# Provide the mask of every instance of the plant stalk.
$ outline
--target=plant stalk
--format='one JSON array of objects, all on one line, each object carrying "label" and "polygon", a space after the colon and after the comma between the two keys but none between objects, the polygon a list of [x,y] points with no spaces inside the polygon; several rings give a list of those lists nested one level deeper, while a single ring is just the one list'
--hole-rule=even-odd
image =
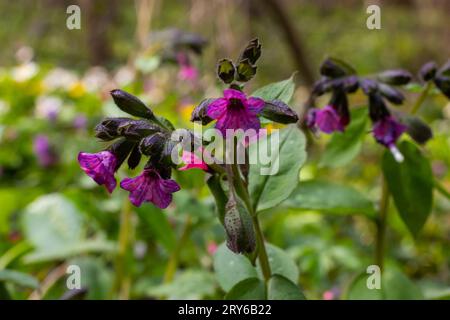
[{"label": "plant stalk", "polygon": [[382,182],[382,193],[380,203],[380,207],[379,216],[377,222],[377,229],[375,249],[375,264],[379,266],[380,270],[383,270],[384,263],[385,245],[385,237],[387,222],[387,215],[389,204],[389,195],[390,197],[388,186],[386,180],[383,175]]}]

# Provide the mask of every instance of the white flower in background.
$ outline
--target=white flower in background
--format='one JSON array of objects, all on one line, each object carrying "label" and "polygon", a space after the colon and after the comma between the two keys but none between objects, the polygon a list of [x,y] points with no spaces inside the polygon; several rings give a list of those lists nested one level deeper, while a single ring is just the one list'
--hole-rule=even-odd
[{"label": "white flower in background", "polygon": [[102,67],[93,67],[88,70],[82,80],[82,82],[87,91],[92,92],[97,92],[109,83],[109,76],[107,71]]},{"label": "white flower in background", "polygon": [[17,82],[24,82],[32,78],[38,73],[39,69],[38,65],[37,64],[33,62],[29,62],[29,63],[22,64],[12,69],[12,78]]},{"label": "white flower in background", "polygon": [[131,83],[135,78],[135,71],[131,68],[127,66],[122,66],[124,67],[119,68],[116,73],[114,77],[114,81],[117,83],[118,87],[122,87],[127,85]]},{"label": "white flower in background", "polygon": [[47,74],[43,80],[43,84],[46,88],[51,90],[58,89],[63,89],[68,90],[74,86],[78,82],[78,78],[76,74],[72,72],[62,68],[55,68]]},{"label": "white flower in background", "polygon": [[60,112],[62,105],[62,101],[60,98],[53,96],[40,96],[37,100],[35,110],[35,114],[37,118],[43,119],[47,119],[52,121],[55,120]]}]

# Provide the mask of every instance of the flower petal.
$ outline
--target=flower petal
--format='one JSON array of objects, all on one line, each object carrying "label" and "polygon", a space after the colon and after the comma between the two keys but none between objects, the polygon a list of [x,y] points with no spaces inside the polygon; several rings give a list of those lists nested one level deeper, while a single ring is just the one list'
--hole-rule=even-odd
[{"label": "flower petal", "polygon": [[215,119],[222,117],[223,115],[227,110],[228,102],[225,98],[221,98],[214,100],[207,108],[207,114],[210,118]]},{"label": "flower petal", "polygon": [[259,114],[262,110],[263,109],[265,104],[264,100],[256,97],[250,97],[247,102],[249,111],[255,114]]},{"label": "flower petal", "polygon": [[246,100],[246,94],[241,91],[234,89],[225,89],[223,92],[225,99],[229,100],[230,99],[236,99],[244,101]]}]

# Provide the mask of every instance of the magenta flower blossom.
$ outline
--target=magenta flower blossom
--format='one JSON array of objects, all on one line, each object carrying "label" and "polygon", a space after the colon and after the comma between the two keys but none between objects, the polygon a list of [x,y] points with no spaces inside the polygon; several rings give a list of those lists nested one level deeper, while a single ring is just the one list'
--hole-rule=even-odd
[{"label": "magenta flower blossom", "polygon": [[[208,170],[208,165],[204,162],[202,158],[200,158],[194,151],[194,153],[184,150],[183,149],[182,160],[185,165],[177,170],[183,171],[196,168],[199,169],[206,171]],[[203,153],[203,148],[202,147],[199,151]]]},{"label": "magenta flower blossom", "polygon": [[116,167],[117,161],[116,157],[112,152],[108,151],[104,151],[92,154],[88,153],[80,152],[78,156],[78,161],[82,170],[98,184],[100,185],[104,185],[110,194],[116,188],[116,179],[114,178],[114,174]]},{"label": "magenta flower blossom", "polygon": [[377,121],[373,124],[373,134],[377,142],[389,148],[393,155],[396,160],[400,162],[403,160],[403,157],[399,151],[396,147],[396,142],[402,133],[406,131],[406,126],[397,121],[393,116],[387,116]]},{"label": "magenta flower blossom", "polygon": [[39,165],[45,168],[49,167],[53,165],[57,162],[57,158],[52,149],[47,136],[43,135],[38,135],[34,138],[33,145],[33,150],[37,157]]},{"label": "magenta flower blossom", "polygon": [[190,81],[194,82],[197,81],[198,77],[198,72],[196,68],[194,66],[190,65],[182,65],[178,73],[178,79],[182,81]]},{"label": "magenta flower blossom", "polygon": [[157,171],[153,169],[145,169],[142,174],[134,178],[126,178],[120,182],[121,188],[130,192],[129,198],[132,204],[138,207],[144,202],[151,202],[156,206],[162,209],[167,208],[172,200],[172,193],[179,191],[180,187],[174,180],[168,179],[163,179]]},{"label": "magenta flower blossom", "polygon": [[259,131],[260,127],[261,127],[258,115],[262,110],[265,104],[264,100],[254,97],[247,98],[243,92],[233,89],[225,89],[223,98],[215,99],[207,108],[207,115],[211,118],[217,120],[216,127],[225,137],[227,129],[235,129],[233,130],[241,129],[245,130],[252,129]]},{"label": "magenta flower blossom", "polygon": [[318,128],[323,132],[329,134],[333,132],[338,131],[343,132],[344,128],[343,121],[334,107],[329,105],[321,109],[314,108],[309,110],[306,119],[306,123],[309,128],[313,129]]}]

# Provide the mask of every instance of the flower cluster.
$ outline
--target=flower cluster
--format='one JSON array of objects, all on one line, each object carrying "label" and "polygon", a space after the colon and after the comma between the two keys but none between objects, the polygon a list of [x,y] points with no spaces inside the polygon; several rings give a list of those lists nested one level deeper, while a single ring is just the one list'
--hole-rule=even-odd
[{"label": "flower cluster", "polygon": [[[395,105],[401,105],[405,99],[405,95],[394,86],[402,86],[408,84],[412,78],[412,74],[405,70],[399,69],[385,71],[378,74],[373,78],[358,76],[353,67],[338,59],[328,58],[322,64],[320,70],[322,77],[314,86],[307,104],[307,110],[304,122],[307,127],[314,132],[321,131],[328,134],[338,131],[343,133],[350,122],[350,115],[347,95],[356,92],[359,88],[368,98],[369,116],[372,122],[372,134],[376,141],[390,150],[397,161],[401,162],[403,157],[396,146],[396,142],[404,132],[408,133],[413,139],[420,143],[426,142],[432,135],[431,130],[422,122],[390,109],[388,103]],[[434,64],[430,63],[424,66],[421,71],[422,79],[429,82],[433,79],[436,84],[440,84],[445,95],[445,84],[448,78],[449,66],[443,66],[438,73]],[[331,98],[328,104],[322,108],[315,108],[316,98],[330,92]]]},{"label": "flower cluster", "polygon": [[115,174],[126,159],[130,169],[136,168],[139,164],[143,155],[150,157],[141,175],[134,178],[126,178],[121,181],[120,187],[130,192],[130,200],[133,205],[140,206],[144,202],[150,202],[160,208],[165,208],[172,202],[172,194],[180,189],[179,185],[171,178],[171,166],[168,160],[171,151],[168,146],[171,128],[171,124],[165,119],[157,118],[150,109],[146,107],[144,103],[135,97],[121,90],[113,90],[111,94],[117,106],[124,111],[141,119],[136,120],[131,118],[107,118],[96,126],[96,136],[104,141],[114,141],[107,149],[94,154],[82,152],[78,154],[78,161],[82,170],[97,183],[104,186],[111,194],[117,185]]}]

